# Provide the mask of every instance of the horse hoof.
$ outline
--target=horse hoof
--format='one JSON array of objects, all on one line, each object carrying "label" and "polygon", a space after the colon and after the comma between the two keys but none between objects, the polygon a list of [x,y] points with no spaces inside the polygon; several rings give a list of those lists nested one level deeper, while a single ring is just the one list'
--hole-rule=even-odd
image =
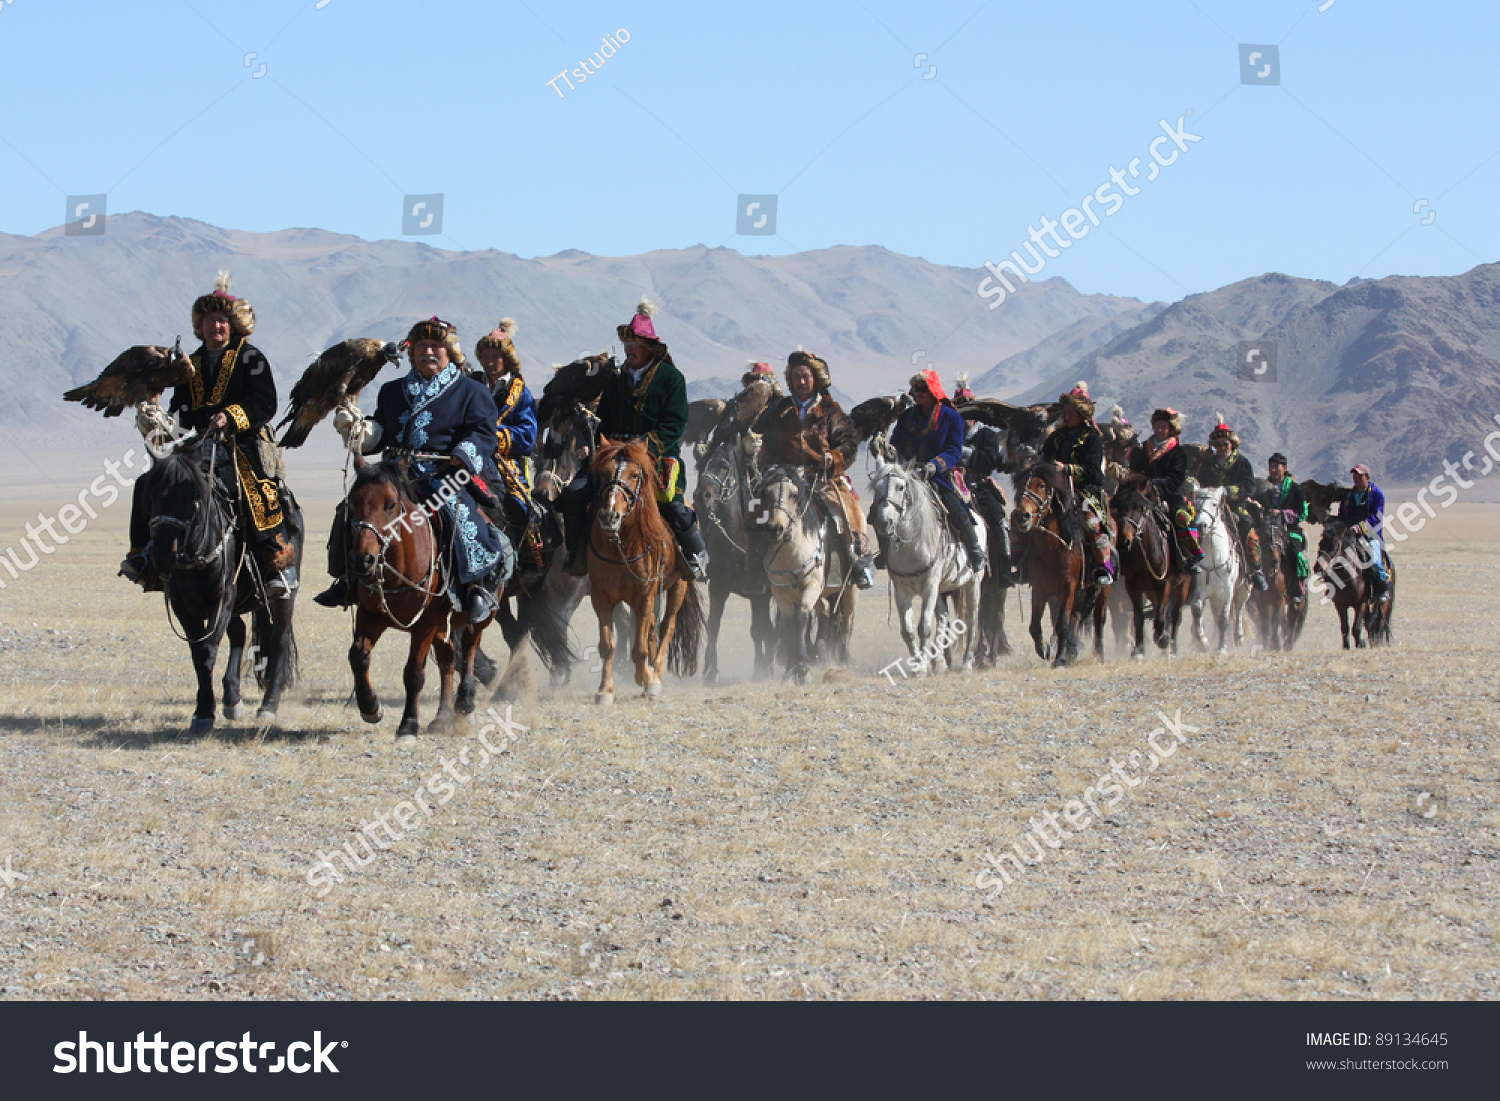
[{"label": "horse hoof", "polygon": [[457,694],[454,703],[454,710],[457,714],[464,715],[471,714],[475,709],[475,691],[461,688]]},{"label": "horse hoof", "polygon": [[214,725],[214,717],[210,715],[204,717],[194,716],[189,725],[188,732],[189,736],[200,736],[206,734],[212,730]]},{"label": "horse hoof", "polygon": [[655,699],[660,697],[662,693],[662,686],[660,682],[654,682],[646,686],[644,693],[645,698]]},{"label": "horse hoof", "polygon": [[399,726],[396,733],[396,737],[398,742],[408,738],[415,740],[419,732],[419,723],[415,720],[404,720]]},{"label": "horse hoof", "polygon": [[705,686],[712,687],[717,685],[719,677],[717,669],[705,672],[704,681]]},{"label": "horse hoof", "polygon": [[222,709],[223,716],[226,720],[233,721],[241,719],[244,713],[244,707],[243,703],[236,703],[232,705],[225,703]]},{"label": "horse hoof", "polygon": [[613,705],[615,701],[615,697],[613,693],[602,693],[596,693],[595,700],[597,705],[604,706],[608,706]]},{"label": "horse hoof", "polygon": [[417,744],[419,740],[414,734],[406,734],[404,735],[398,735],[395,740],[395,744],[399,746],[413,746]]},{"label": "horse hoof", "polygon": [[372,712],[361,711],[360,715],[363,721],[370,724],[377,724],[381,722],[383,715],[383,709],[378,703],[376,707]]},{"label": "horse hoof", "polygon": [[266,709],[260,709],[256,715],[256,724],[260,727],[268,727],[274,725],[277,720],[277,716],[276,712]]}]

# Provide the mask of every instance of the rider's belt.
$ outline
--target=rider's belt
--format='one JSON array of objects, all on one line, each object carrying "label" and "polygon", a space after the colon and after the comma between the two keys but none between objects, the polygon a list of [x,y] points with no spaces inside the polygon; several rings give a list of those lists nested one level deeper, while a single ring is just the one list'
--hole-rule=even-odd
[{"label": "rider's belt", "polygon": [[661,503],[669,503],[675,499],[678,489],[678,483],[681,467],[680,461],[674,457],[664,456],[658,461],[657,470],[659,488],[657,492],[657,500]]}]

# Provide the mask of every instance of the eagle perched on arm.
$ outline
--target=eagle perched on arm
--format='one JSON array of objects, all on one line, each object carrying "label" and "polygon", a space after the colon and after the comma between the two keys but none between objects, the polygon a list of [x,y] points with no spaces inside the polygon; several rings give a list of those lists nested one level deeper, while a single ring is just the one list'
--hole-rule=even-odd
[{"label": "eagle perched on arm", "polygon": [[175,346],[135,346],[122,353],[104,369],[94,381],[64,393],[64,399],[71,402],[80,402],[87,408],[103,411],[106,417],[117,417],[126,408],[157,397],[167,389],[189,381],[193,373],[191,362],[182,352],[179,339]]},{"label": "eagle perched on arm", "polygon": [[396,343],[370,338],[353,338],[341,342],[323,352],[306,370],[290,392],[288,413],[277,426],[278,430],[290,424],[280,440],[282,447],[293,448],[303,445],[312,429],[347,398],[356,398],[387,364],[399,362],[400,348]]}]

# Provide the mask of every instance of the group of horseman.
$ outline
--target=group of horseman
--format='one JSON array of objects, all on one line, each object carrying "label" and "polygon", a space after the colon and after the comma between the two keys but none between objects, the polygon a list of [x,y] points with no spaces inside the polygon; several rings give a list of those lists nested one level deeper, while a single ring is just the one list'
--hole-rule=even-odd
[{"label": "group of horseman", "polygon": [[[545,567],[540,501],[532,493],[525,464],[538,439],[537,406],[524,378],[509,318],[477,343],[478,370],[470,371],[455,327],[434,316],[413,326],[405,338],[410,370],[382,387],[368,417],[349,399],[338,405],[333,425],[351,451],[403,458],[417,490],[440,502],[436,515],[452,549],[454,605],[474,624],[489,618],[513,570],[536,574]],[[137,426],[148,437],[190,432],[224,440],[234,463],[218,475],[244,505],[238,512],[271,599],[288,598],[298,587],[296,555],[287,533],[281,462],[269,425],[278,407],[275,382],[265,356],[248,341],[256,322],[250,303],[229,293],[227,279],[192,304],[192,330],[203,343],[191,356],[192,378],[175,387],[165,410],[154,398],[138,405]],[[998,474],[1006,465],[1001,431],[981,423],[969,424],[930,368],[910,378],[910,403],[891,428],[889,446],[927,478],[973,568],[1011,584],[1024,566],[1024,546],[1012,554]],[[854,584],[867,589],[881,566],[849,475],[860,442],[848,417],[833,396],[829,364],[810,350],[788,355],[783,394],[768,363],[756,363],[742,380],[747,386],[771,384],[775,392],[748,429],[761,440],[760,463],[795,470],[814,488],[813,499],[844,543]],[[707,577],[708,557],[694,511],[686,506],[681,444],[689,421],[686,381],[654,327],[652,306],[645,300],[617,331],[625,362],[596,401],[599,438],[643,441],[655,466],[659,507],[681,550],[680,568],[698,581]],[[1292,601],[1305,600],[1308,569],[1302,525],[1309,507],[1280,452],[1268,458],[1268,489],[1261,491],[1235,432],[1222,422],[1210,433],[1211,458],[1195,473],[1201,487],[1222,487],[1238,529],[1252,585],[1266,588],[1265,564],[1254,520],[1260,509],[1281,512],[1289,535],[1284,568]],[[1059,397],[1059,422],[1042,443],[1038,460],[1071,479],[1095,584],[1112,585],[1117,573],[1103,439],[1086,384]],[[1163,407],[1151,414],[1152,435],[1131,451],[1119,487],[1136,487],[1157,501],[1171,522],[1182,572],[1197,573],[1202,556],[1178,411]],[[597,489],[588,463],[551,505],[563,520],[567,570],[579,575],[588,569],[582,547]],[[1361,464],[1339,516],[1378,542],[1384,501]],[[333,586],[314,599],[326,607],[348,607],[355,599],[349,576],[347,524],[341,504],[328,545]],[[120,570],[131,581],[153,588],[148,551],[151,535],[137,482],[129,554]],[[1388,576],[1377,552],[1373,579],[1379,593]],[[722,422],[711,439],[711,447],[728,440]],[[984,518],[990,547],[982,539],[973,512]],[[974,395],[961,386],[959,402]]]}]

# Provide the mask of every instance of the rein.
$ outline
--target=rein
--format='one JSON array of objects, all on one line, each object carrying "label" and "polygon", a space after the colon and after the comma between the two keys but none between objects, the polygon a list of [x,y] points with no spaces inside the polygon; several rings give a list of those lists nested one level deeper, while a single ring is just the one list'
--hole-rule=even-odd
[{"label": "rein", "polygon": [[[616,488],[626,495],[627,504],[624,512],[614,514],[620,516],[620,528],[607,534],[610,540],[621,555],[626,554],[622,539],[625,520],[629,518],[639,502],[641,490],[646,484],[645,477],[641,478],[640,485],[633,487],[625,483],[619,475],[629,462],[622,456],[617,458],[614,472],[610,480],[602,487],[599,497],[606,500]],[[656,576],[639,574],[632,568],[633,564],[645,558],[653,549],[649,539],[643,540],[643,549],[634,556],[615,559],[602,554],[594,543],[594,531],[599,527],[597,517],[588,534],[588,550],[599,560],[608,564],[627,567],[627,572],[636,580],[644,584],[659,583],[666,575],[666,555]]]},{"label": "rein", "polygon": [[[351,534],[366,528],[374,535],[380,548],[376,558],[376,567],[373,582],[360,577],[356,583],[378,596],[381,613],[400,631],[409,631],[425,614],[433,598],[441,594],[442,586],[432,588],[432,583],[438,572],[440,553],[435,532],[429,521],[424,523],[432,534],[432,545],[426,578],[420,583],[408,578],[386,560],[386,555],[396,538],[389,525],[383,530],[363,519],[351,524]],[[419,591],[423,594],[421,606],[409,622],[403,623],[389,608],[386,594]],[[412,515],[411,503],[402,491],[398,498],[402,507],[401,521]],[[384,583],[384,575],[387,571],[399,580],[401,585],[388,590]],[[410,529],[412,525],[402,524]]]}]

